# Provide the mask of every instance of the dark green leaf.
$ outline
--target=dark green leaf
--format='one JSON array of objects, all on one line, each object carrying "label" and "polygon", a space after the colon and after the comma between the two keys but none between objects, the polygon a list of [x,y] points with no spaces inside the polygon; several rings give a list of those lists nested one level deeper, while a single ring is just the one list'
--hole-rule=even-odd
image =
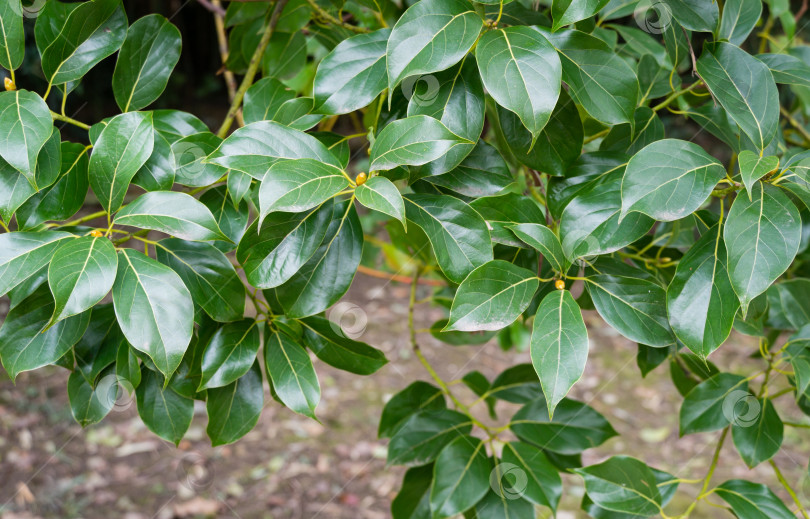
[{"label": "dark green leaf", "polygon": [[240,321],[226,324],[217,330],[205,347],[201,361],[202,376],[199,387],[200,390],[225,386],[235,381],[247,373],[254,362],[261,344],[260,334],[255,319],[245,319]]},{"label": "dark green leaf", "polygon": [[664,4],[669,8],[670,15],[674,17],[684,28],[691,31],[706,32],[714,32],[717,28],[719,20],[719,9],[717,4],[712,2],[704,2],[700,0],[663,0]]},{"label": "dark green leaf", "polygon": [[392,397],[386,404],[381,414],[378,432],[378,437],[382,438],[391,437],[408,417],[424,409],[432,411],[446,409],[445,397],[440,389],[426,382],[416,381]]},{"label": "dark green leaf", "polygon": [[569,265],[564,253],[558,237],[549,228],[544,225],[536,223],[523,223],[507,227],[521,240],[535,249],[540,252],[544,259],[550,262],[553,269],[557,272],[562,273],[566,271]]},{"label": "dark green leaf", "polygon": [[368,375],[375,372],[387,363],[385,356],[380,350],[346,336],[339,325],[323,317],[313,316],[299,321],[304,328],[303,338],[306,345],[321,360],[332,366],[342,370],[361,375]]},{"label": "dark green leaf", "polygon": [[656,514],[661,511],[662,499],[654,473],[647,465],[637,459],[623,456],[614,456],[599,464],[575,470],[585,479],[585,489],[588,496],[595,504],[604,509],[633,515],[650,516]]},{"label": "dark green leaf", "polygon": [[404,465],[413,466],[422,465],[434,461],[444,447],[456,438],[468,434],[472,428],[472,423],[467,415],[447,409],[440,410],[422,410],[412,415],[403,422],[393,435],[388,446],[388,455],[387,464],[392,465]]},{"label": "dark green leaf", "polygon": [[735,413],[732,428],[732,435],[734,444],[747,466],[751,468],[773,457],[781,448],[784,432],[784,426],[770,399],[759,399],[749,398],[744,401],[746,409],[740,410],[735,405]]},{"label": "dark green leaf", "polygon": [[[502,463],[495,467],[503,471],[498,480],[500,489],[498,493],[510,499],[519,496],[537,505],[545,506],[556,512],[562,493],[562,482],[557,470],[548,460],[545,454],[539,449],[527,443],[514,441],[504,444],[502,455]],[[513,470],[515,478],[514,487],[507,488],[509,477]],[[523,471],[524,477],[520,478],[520,474],[517,470]],[[517,484],[523,480],[524,485]]]},{"label": "dark green leaf", "polygon": [[263,120],[271,120],[282,104],[295,98],[295,92],[279,81],[274,78],[267,77],[258,81],[249,88],[245,95],[243,106],[243,116],[246,123],[251,123]]},{"label": "dark green leaf", "polygon": [[155,191],[143,194],[134,201],[120,210],[113,221],[117,224],[160,231],[183,239],[198,241],[221,240],[229,240],[219,228],[213,216],[206,206],[188,194],[169,191]]},{"label": "dark green leaf", "polygon": [[738,479],[727,481],[715,488],[713,493],[717,495],[727,502],[737,517],[748,519],[793,519],[795,516],[766,485]]},{"label": "dark green leaf", "polygon": [[222,139],[210,132],[205,131],[183,137],[171,144],[171,148],[174,159],[175,179],[177,183],[192,187],[203,187],[214,183],[228,172],[226,168],[206,161],[206,156],[214,151],[222,143]]},{"label": "dark green leaf", "polygon": [[556,31],[562,27],[566,26],[591,17],[601,10],[604,6],[608,4],[608,0],[553,0],[551,8],[551,12],[554,22],[551,30]]},{"label": "dark green leaf", "polygon": [[491,464],[487,456],[484,444],[480,439],[464,435],[455,439],[441,450],[434,465],[434,478],[430,496],[430,507],[434,519],[447,518],[463,512],[472,507],[488,492]]},{"label": "dark green leaf", "polygon": [[680,409],[680,435],[711,431],[724,428],[734,421],[736,413],[741,410],[746,413],[746,404],[752,400],[756,402],[756,398],[747,391],[747,381],[744,377],[729,373],[718,373],[693,388],[686,396]]},{"label": "dark green leaf", "polygon": [[214,446],[227,444],[235,442],[249,432],[257,423],[263,407],[264,401],[261,369],[257,359],[245,375],[227,386],[209,389],[206,407],[209,419],[206,431]]},{"label": "dark green leaf", "polygon": [[56,249],[61,246],[63,240],[73,236],[64,232],[49,231],[45,232],[15,232],[0,234],[0,295],[4,295],[21,283],[38,272],[43,267],[48,265]]},{"label": "dark green leaf", "polygon": [[480,139],[471,153],[452,171],[439,175],[424,178],[431,183],[451,190],[466,196],[477,197],[497,194],[513,183],[514,179],[505,161],[495,148]]},{"label": "dark green leaf", "polygon": [[755,182],[777,168],[779,164],[779,159],[775,156],[762,156],[750,150],[742,150],[738,156],[738,160],[741,177],[749,196],[750,201],[752,198],[752,189]]},{"label": "dark green leaf", "polygon": [[273,165],[267,172],[263,179],[259,190],[260,222],[259,226],[261,229],[263,219],[272,212],[303,212],[319,206],[350,186],[347,176],[340,169],[313,159],[282,160]]},{"label": "dark green leaf", "polygon": [[265,347],[264,356],[266,368],[272,383],[273,388],[279,398],[287,407],[296,412],[315,419],[315,410],[320,399],[321,393],[317,377],[308,353],[305,349],[284,332],[276,331],[270,336]]},{"label": "dark green leaf", "polygon": [[25,46],[25,37],[23,27],[23,12],[21,0],[9,0],[0,7],[0,66],[8,70],[16,70],[21,64],[24,56]]},{"label": "dark green leaf", "polygon": [[165,387],[162,376],[144,366],[141,371],[142,375],[142,380],[136,390],[138,412],[145,425],[154,433],[164,439],[178,445],[190,426],[194,411],[194,400],[181,396],[169,387]]},{"label": "dark green leaf", "polygon": [[762,2],[759,0],[730,0],[724,3],[722,13],[722,17],[719,28],[717,32],[717,39],[725,39],[735,45],[741,45],[745,41],[760,19],[762,12]]},{"label": "dark green leaf", "polygon": [[383,129],[375,140],[371,152],[370,171],[389,170],[399,166],[408,165],[422,165],[437,159],[455,148],[473,142],[457,135],[451,131],[440,121],[431,117],[423,115],[416,115],[392,122]]}]

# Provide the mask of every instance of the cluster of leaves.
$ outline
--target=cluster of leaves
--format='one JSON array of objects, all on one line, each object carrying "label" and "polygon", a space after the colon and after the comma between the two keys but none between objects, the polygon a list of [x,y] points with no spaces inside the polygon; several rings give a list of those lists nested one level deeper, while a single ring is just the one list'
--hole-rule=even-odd
[{"label": "cluster of leaves", "polygon": [[[797,37],[795,14],[780,0],[662,0],[654,5],[630,0],[418,0],[400,6],[387,0],[230,2],[219,29],[227,41],[226,76],[243,76],[240,88],[231,83],[229,115],[216,134],[192,114],[174,110],[146,110],[164,91],[181,52],[181,33],[165,18],[154,13],[130,24],[120,0],[46,1],[33,24],[24,21],[22,0],[4,0],[0,8],[0,66],[10,71],[0,102],[0,294],[10,298],[10,310],[0,331],[0,359],[10,377],[54,363],[71,371],[68,388],[73,414],[82,425],[98,422],[113,409],[121,387],[136,394],[139,415],[154,433],[177,444],[191,424],[195,399],[207,402],[209,436],[215,445],[237,441],[258,422],[266,377],[274,400],[313,419],[321,393],[310,353],[326,364],[360,375],[373,373],[388,362],[378,349],[349,337],[323,314],[346,293],[364,257],[412,275],[411,322],[420,277],[440,286],[429,299],[449,309],[449,317],[430,328],[433,336],[452,345],[480,344],[497,335],[504,349],[528,342],[533,362],[509,368],[491,381],[475,370],[461,379],[496,416],[496,400],[521,406],[500,429],[485,425],[458,399],[421,354],[412,321],[412,344],[436,383],[415,382],[390,400],[381,417],[379,436],[389,439],[389,463],[410,466],[392,509],[395,519],[533,517],[536,505],[556,511],[562,492],[561,472],[574,472],[585,480],[584,510],[596,518],[661,515],[682,480],[626,456],[583,467],[581,454],[617,435],[605,416],[567,394],[583,374],[590,347],[582,309],[593,309],[620,334],[636,343],[642,375],[666,363],[681,395],[680,434],[722,430],[718,451],[728,433],[749,468],[768,460],[804,518],[809,514],[772,459],[781,447],[784,426],[774,400],[790,393],[801,411],[810,416],[810,287],[806,222],[810,215],[810,133],[803,122],[810,111],[810,49]],[[716,497],[738,518],[794,518],[788,506],[763,484],[736,479],[711,486],[712,465],[696,502]],[[121,113],[90,126],[65,115],[66,99],[92,67],[117,52],[111,86]],[[708,359],[734,330],[759,338],[762,370],[750,375],[725,372]],[[27,29],[32,30],[48,91],[35,94],[13,73],[22,64]],[[55,122],[85,129],[85,143],[63,141]],[[339,121],[356,125],[358,133],[346,136],[331,131]],[[391,243],[371,237],[383,220]]]}]

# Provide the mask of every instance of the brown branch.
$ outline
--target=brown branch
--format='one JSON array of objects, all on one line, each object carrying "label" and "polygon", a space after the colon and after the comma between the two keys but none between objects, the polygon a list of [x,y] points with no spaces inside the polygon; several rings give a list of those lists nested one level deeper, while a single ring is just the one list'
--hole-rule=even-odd
[{"label": "brown branch", "polygon": [[[413,282],[414,278],[407,276],[393,274],[377,270],[362,265],[358,265],[357,271],[361,273],[369,276],[396,282],[408,284]],[[446,284],[440,280],[420,278],[418,278],[417,282],[422,285],[439,286],[446,286]]]},{"label": "brown branch", "polygon": [[804,15],[808,8],[808,0],[803,0],[801,6],[799,10],[796,14],[795,17],[795,22],[799,22],[800,18]]},{"label": "brown branch", "polygon": [[199,4],[211,12],[218,16],[223,17],[225,16],[226,12],[221,6],[218,1],[214,0],[213,1],[205,0],[197,0]]},{"label": "brown branch", "polygon": [[[221,0],[211,0],[215,8],[219,10],[222,14],[218,12],[214,12],[214,19],[218,43],[222,64],[222,72],[228,92],[230,103],[234,101],[237,89],[237,85],[235,77],[232,71],[227,68],[227,62],[229,55],[229,50],[226,32],[224,22],[224,15],[225,11],[222,8]],[[236,115],[239,126],[244,126],[244,120],[240,109]]]}]

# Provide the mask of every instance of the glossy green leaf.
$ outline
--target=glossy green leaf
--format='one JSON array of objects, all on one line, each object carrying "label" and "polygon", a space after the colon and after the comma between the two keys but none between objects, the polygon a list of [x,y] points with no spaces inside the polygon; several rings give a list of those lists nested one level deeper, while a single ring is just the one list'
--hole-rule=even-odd
[{"label": "glossy green leaf", "polygon": [[600,11],[604,6],[608,4],[608,0],[553,0],[551,8],[551,12],[554,22],[551,30],[556,31],[563,27],[591,17]]},{"label": "glossy green leaf", "polygon": [[206,206],[188,194],[169,191],[153,191],[142,195],[119,211],[116,216],[114,222],[119,225],[124,225],[147,229],[157,230],[183,239],[199,241],[218,240],[229,240],[219,228],[213,216]]},{"label": "glossy green leaf", "polygon": [[735,515],[749,519],[793,519],[795,516],[773,492],[765,485],[737,479],[727,481],[715,488],[713,493],[728,503]]},{"label": "glossy green leaf", "polygon": [[798,57],[787,54],[759,54],[755,57],[766,64],[771,71],[774,78],[775,82],[785,84],[801,86],[810,86],[810,66]]},{"label": "glossy green leaf", "polygon": [[376,176],[369,179],[364,183],[356,188],[355,195],[360,203],[369,208],[391,216],[397,219],[406,225],[404,201],[401,194],[394,184],[385,177]]},{"label": "glossy green leaf", "polygon": [[54,323],[70,316],[82,313],[95,305],[105,297],[112,287],[117,273],[118,258],[112,242],[108,238],[88,236],[65,241],[55,252],[48,269],[48,280],[55,302],[55,306],[52,321]]},{"label": "glossy green leaf", "polygon": [[540,380],[548,407],[549,416],[553,417],[555,408],[563,399],[571,388],[582,376],[587,360],[589,345],[587,330],[579,307],[570,292],[566,290],[558,290],[548,294],[541,302],[534,320],[531,342],[531,353],[532,363]]},{"label": "glossy green leaf", "polygon": [[742,150],[738,156],[738,161],[741,177],[744,184],[750,200],[752,200],[752,190],[755,182],[771,172],[777,169],[779,165],[779,159],[775,156],[762,156],[750,150]]},{"label": "glossy green leaf", "polygon": [[717,349],[729,336],[739,303],[730,281],[727,269],[727,261],[725,245],[721,236],[721,227],[717,225],[703,235],[680,260],[674,276],[667,289],[667,310],[670,324],[677,338],[696,354],[704,358]]},{"label": "glossy green leaf", "polygon": [[747,391],[748,387],[745,377],[729,373],[719,373],[696,386],[686,395],[680,410],[680,435],[717,430],[724,428],[735,420],[735,416],[740,410],[747,413],[745,406],[740,409],[740,404],[746,404],[752,400],[756,401],[754,396]]},{"label": "glossy green leaf", "polygon": [[509,28],[486,32],[479,41],[476,48],[476,58],[483,82],[488,92],[499,104],[517,114],[526,128],[532,133],[532,143],[548,121],[557,103],[561,86],[562,68],[559,57],[550,42],[538,32],[528,27],[509,27]]},{"label": "glossy green leaf", "polygon": [[326,234],[332,214],[333,204],[329,202],[305,214],[275,213],[268,216],[263,223],[261,232],[257,231],[256,222],[248,229],[237,250],[237,257],[251,285],[262,289],[275,287],[289,280],[312,256],[321,244]]},{"label": "glossy green leaf", "polygon": [[392,397],[386,404],[381,413],[378,431],[378,437],[382,438],[391,437],[410,416],[422,410],[437,410],[446,409],[446,403],[443,392],[437,387],[424,381],[416,381]]},{"label": "glossy green leaf", "polygon": [[[519,496],[515,497],[511,495],[507,497],[500,495],[494,490],[490,489],[483,499],[477,503],[474,511],[476,519],[517,519],[525,517],[530,517],[535,514],[534,505],[525,499]],[[498,465],[492,470],[498,470]]]},{"label": "glossy green leaf", "polygon": [[725,168],[718,160],[708,154],[699,146],[691,142],[674,139],[664,139],[648,145],[631,158],[626,168],[621,187],[622,209],[622,218],[632,211],[638,211],[661,221],[674,221],[689,215],[703,204],[717,184],[726,174]]},{"label": "glossy green leaf", "polygon": [[116,401],[117,393],[120,389],[117,383],[111,384],[103,383],[94,388],[85,379],[79,371],[75,371],[69,376],[67,389],[72,414],[75,420],[83,427],[100,422],[111,410]]},{"label": "glossy green leaf", "polygon": [[164,439],[178,445],[190,426],[194,411],[194,401],[179,394],[169,387],[165,387],[163,379],[161,375],[143,366],[142,371],[142,380],[136,390],[138,412],[145,425],[154,433]]},{"label": "glossy green leaf", "polygon": [[204,131],[180,138],[171,144],[171,148],[174,159],[175,181],[180,184],[192,187],[203,187],[214,183],[228,173],[227,169],[217,164],[207,162],[206,157],[215,150],[222,143],[222,139],[210,132]]},{"label": "glossy green leaf", "polygon": [[[338,301],[349,288],[361,259],[363,244],[363,230],[355,207],[347,201],[333,204],[331,220],[322,243],[302,266],[286,281],[275,288],[275,296],[289,317],[305,317],[324,311]],[[290,247],[295,243],[290,241]],[[285,241],[279,246],[284,246]]]},{"label": "glossy green leaf", "polygon": [[21,64],[24,56],[25,46],[25,37],[23,27],[23,13],[21,0],[9,0],[0,7],[0,66],[8,70],[16,70]]},{"label": "glossy green leaf", "polygon": [[302,346],[286,334],[280,331],[276,331],[268,338],[264,353],[264,361],[275,392],[283,403],[292,410],[315,419],[315,410],[320,399],[321,393],[317,376],[308,353]]},{"label": "glossy green leaf", "polygon": [[344,40],[320,62],[314,79],[313,94],[315,101],[315,109],[318,113],[333,114],[349,113],[367,106],[388,86],[386,72],[386,47],[391,30],[381,29],[368,34],[360,34]]},{"label": "glossy green leaf", "polygon": [[455,439],[441,450],[434,465],[434,479],[430,496],[430,507],[434,518],[448,518],[472,508],[489,491],[489,476],[492,468],[483,443],[480,439],[465,435]]},{"label": "glossy green leaf", "polygon": [[3,138],[0,142],[0,157],[14,168],[22,173],[36,189],[37,185],[35,174],[38,154],[54,131],[49,109],[40,96],[35,93],[23,90],[0,92],[0,124],[4,129]]},{"label": "glossy green leaf", "polygon": [[465,0],[428,0],[413,5],[401,16],[392,30],[387,43],[386,62],[388,77],[389,99],[393,90],[404,78],[415,75],[428,74],[446,69],[460,61],[474,44],[483,26],[483,21],[471,3]]},{"label": "glossy green leaf", "polygon": [[562,79],[570,88],[571,97],[596,119],[607,124],[632,123],[639,92],[638,80],[634,71],[623,59],[609,49],[607,44],[595,37],[579,31],[571,30],[552,34],[542,31],[559,53],[562,66]]},{"label": "glossy green leaf", "polygon": [[133,347],[149,356],[159,371],[169,377],[177,369],[191,340],[194,321],[194,311],[191,295],[180,277],[171,269],[132,249],[119,250],[118,272],[112,292],[116,315],[124,335]]},{"label": "glossy green leaf", "polygon": [[206,431],[211,441],[213,446],[224,445],[237,441],[250,431],[257,423],[264,404],[262,377],[259,362],[255,361],[247,373],[227,386],[209,389],[206,407],[209,419]]},{"label": "glossy green leaf", "polygon": [[181,278],[191,294],[194,301],[213,319],[220,322],[230,322],[240,320],[244,315],[246,294],[244,285],[238,276],[231,262],[222,252],[209,243],[190,242],[172,238],[161,240],[156,247],[156,257],[158,261],[174,270]]},{"label": "glossy green leaf", "polygon": [[430,506],[429,502],[430,490],[433,479],[433,464],[426,465],[409,468],[403,477],[402,485],[398,494],[391,502],[391,512],[393,519],[422,519],[430,517]]},{"label": "glossy green leaf", "polygon": [[66,232],[49,231],[45,232],[15,232],[0,234],[0,295],[4,295],[21,283],[38,272],[43,267],[49,264],[56,249],[61,246],[63,240],[73,237]]},{"label": "glossy green leaf", "polygon": [[766,65],[739,48],[729,43],[720,42],[706,48],[697,63],[697,70],[716,99],[760,151],[765,149],[775,137],[779,120],[779,104],[778,93],[772,74]]},{"label": "glossy green leaf", "polygon": [[534,445],[542,449],[565,455],[577,454],[587,449],[600,445],[617,434],[608,421],[594,409],[583,403],[566,398],[557,405],[553,419],[549,417],[547,405],[543,397],[526,403],[510,420],[510,428],[521,441]]},{"label": "glossy green leaf", "polygon": [[767,289],[768,321],[772,326],[782,329],[801,329],[810,322],[810,298],[805,297],[810,289],[810,280],[798,278],[781,281],[772,285]]},{"label": "glossy green leaf", "polygon": [[226,168],[239,170],[261,181],[270,166],[280,159],[296,159],[307,158],[316,160],[335,167],[341,167],[340,162],[322,143],[312,136],[271,121],[259,121],[245,126],[236,130],[213,152],[205,160]]},{"label": "glossy green leaf", "polygon": [[368,375],[375,372],[387,363],[385,356],[380,350],[346,336],[339,325],[325,318],[314,316],[299,321],[304,329],[304,343],[321,360],[332,366],[342,370],[361,375]]},{"label": "glossy green leaf", "polygon": [[518,238],[539,252],[540,252],[544,259],[549,262],[553,269],[557,272],[562,273],[567,270],[568,264],[558,237],[549,228],[544,225],[536,223],[523,223],[508,227]]},{"label": "glossy green leaf", "polygon": [[202,377],[200,383],[199,390],[225,386],[235,381],[247,373],[253,364],[261,344],[259,330],[255,319],[242,319],[244,320],[226,324],[217,330],[205,347],[201,361]]},{"label": "glossy green leaf", "polygon": [[726,39],[732,44],[740,46],[747,38],[754,28],[761,17],[762,11],[762,4],[761,0],[729,0],[723,5],[722,16],[719,28],[717,32],[718,39]]},{"label": "glossy green leaf", "polygon": [[265,77],[253,84],[246,92],[243,104],[243,116],[246,123],[251,123],[263,120],[271,120],[282,104],[296,97],[295,92],[275,78]]},{"label": "glossy green leaf", "polygon": [[560,218],[559,234],[566,257],[572,260],[584,256],[610,253],[629,245],[644,236],[652,227],[654,223],[653,219],[641,213],[632,213],[620,220],[621,202],[621,185],[618,179],[623,175],[623,168],[615,167],[590,179],[589,174],[581,180],[567,179],[555,188],[559,191],[555,196],[569,198]]},{"label": "glossy green leaf", "polygon": [[714,32],[718,26],[719,18],[719,8],[717,4],[712,2],[704,2],[700,0],[663,0],[664,4],[669,8],[670,15],[686,29],[691,31],[706,32]]},{"label": "glossy green leaf", "polygon": [[272,212],[303,212],[319,206],[324,202],[332,198],[340,192],[349,187],[349,182],[347,177],[340,169],[323,163],[313,159],[283,160],[270,167],[262,182],[259,191],[260,219],[259,227],[261,228],[263,219]]},{"label": "glossy green leaf", "polygon": [[752,190],[750,199],[744,195],[736,197],[728,216],[723,235],[728,255],[728,270],[732,285],[739,298],[744,316],[751,301],[766,290],[790,265],[798,251],[801,233],[801,220],[797,208],[780,189],[757,181]]},{"label": "glossy green leaf", "polygon": [[476,211],[463,202],[453,197],[437,195],[415,194],[404,196],[407,219],[422,229],[430,241],[439,264],[445,275],[454,282],[459,283],[476,268],[493,259],[490,236],[486,223]]},{"label": "glossy green leaf", "polygon": [[599,464],[576,469],[576,473],[582,476],[585,482],[585,490],[588,496],[595,504],[604,509],[627,514],[643,516],[651,516],[661,511],[662,499],[656,478],[649,466],[634,458],[623,456],[614,456]]},{"label": "glossy green leaf", "polygon": [[98,378],[103,371],[115,362],[121,344],[127,344],[117,324],[116,318],[112,304],[102,304],[94,307],[91,316],[90,322],[82,337],[73,347],[77,370],[91,385],[95,386]]},{"label": "glossy green leaf", "polygon": [[517,239],[510,227],[522,223],[532,223],[545,221],[544,209],[532,198],[513,193],[506,193],[497,196],[480,198],[472,201],[469,205],[484,218],[490,230],[490,235],[493,242],[516,247],[524,247],[523,241]]},{"label": "glossy green leaf", "polygon": [[104,128],[95,143],[89,163],[89,171],[90,185],[107,213],[115,213],[121,206],[132,178],[150,157],[154,146],[154,139],[151,113],[143,112],[131,112],[114,117]]},{"label": "glossy green leaf", "polygon": [[0,359],[6,371],[13,382],[19,373],[39,368],[58,361],[82,337],[90,319],[90,311],[76,316],[70,317],[48,327],[54,310],[53,299],[47,287],[43,285],[8,313],[0,330]]},{"label": "glossy green leaf", "polygon": [[437,159],[451,151],[454,147],[473,143],[450,131],[441,121],[428,116],[417,115],[392,122],[382,130],[375,140],[371,152],[370,171],[389,170],[399,166],[408,165],[421,165]]},{"label": "glossy green leaf", "polygon": [[449,172],[439,175],[425,178],[429,183],[452,190],[466,196],[476,197],[481,196],[495,195],[506,188],[514,182],[511,172],[503,158],[495,148],[480,139],[474,148],[457,167]]},{"label": "glossy green leaf", "polygon": [[517,319],[529,305],[539,285],[538,278],[533,272],[503,260],[493,260],[482,265],[471,272],[460,285],[453,300],[449,321],[444,330],[449,331],[455,330],[462,331],[497,330],[506,327]]},{"label": "glossy green leaf", "polygon": [[[70,10],[65,19],[59,21],[58,6],[52,11],[45,9],[43,13],[44,20],[39,23],[59,26],[49,37],[44,38],[37,34],[37,45],[40,49],[42,69],[49,84],[58,85],[81,79],[88,71],[102,60],[119,49],[124,42],[127,32],[127,19],[120,0],[93,0],[83,3]],[[47,19],[53,17],[53,21]]]},{"label": "glossy green leaf", "polygon": [[644,277],[643,273],[629,268],[626,272],[589,275],[586,287],[597,310],[602,318],[618,332],[629,339],[650,346],[663,347],[675,343],[675,338],[668,322],[666,294],[666,290],[658,284]]},{"label": "glossy green leaf", "polygon": [[172,71],[179,60],[182,44],[180,31],[163,16],[156,14],[152,14],[139,19],[129,27],[126,38],[120,50],[112,80],[113,93],[118,105],[123,112],[142,109],[156,100],[165,89]]},{"label": "glossy green leaf", "polygon": [[770,399],[748,399],[744,402],[747,408],[742,412],[735,408],[735,419],[732,426],[732,436],[734,444],[747,466],[751,468],[773,457],[779,450],[782,444],[784,433],[784,425]]},{"label": "glossy green leaf", "polygon": [[468,434],[473,427],[469,417],[461,413],[447,409],[440,410],[425,410],[415,413],[405,420],[392,436],[388,446],[387,465],[399,465],[418,466],[434,461],[444,447],[455,439]]},{"label": "glossy green leaf", "polygon": [[[524,442],[513,441],[505,444],[502,451],[502,463],[496,466],[496,471],[499,467],[503,472],[498,479],[499,485],[498,493],[510,499],[514,499],[517,495],[537,505],[544,506],[556,512],[562,493],[562,483],[559,473],[540,449]],[[506,488],[510,473],[517,470],[522,470],[525,475],[525,488]],[[515,487],[519,485],[518,477],[521,473],[515,472]]]}]

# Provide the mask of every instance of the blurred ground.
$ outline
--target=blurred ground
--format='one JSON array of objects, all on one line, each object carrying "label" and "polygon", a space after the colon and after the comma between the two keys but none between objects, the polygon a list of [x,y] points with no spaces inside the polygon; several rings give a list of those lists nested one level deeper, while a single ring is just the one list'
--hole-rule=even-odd
[{"label": "blurred ground", "polygon": [[[371,319],[362,339],[384,350],[391,362],[373,376],[363,378],[316,364],[324,396],[317,411],[323,425],[285,410],[269,398],[257,428],[235,445],[211,448],[205,434],[205,408],[199,405],[192,427],[179,449],[159,439],[141,425],[134,404],[84,431],[71,419],[66,392],[67,371],[54,367],[20,375],[15,387],[3,374],[0,383],[0,516],[4,519],[59,518],[124,518],[222,517],[276,519],[381,519],[390,517],[389,504],[398,489],[402,469],[385,469],[386,442],[376,440],[377,419],[385,400],[414,380],[428,378],[418,361],[410,354],[406,330],[408,287],[359,275],[344,300],[358,305]],[[635,346],[605,327],[593,312],[586,313],[593,346],[585,375],[572,392],[604,414],[622,435],[585,454],[588,464],[617,453],[630,454],[686,480],[704,477],[719,432],[678,438],[677,414],[681,401],[664,366],[642,380],[635,362]],[[528,361],[528,354],[503,353],[493,341],[483,346],[451,347],[421,334],[424,351],[445,380],[458,379],[469,370],[478,369],[490,378],[512,364]],[[803,501],[810,503],[810,482],[805,474],[810,445],[808,429],[785,428],[785,447],[776,460]],[[740,476],[766,484],[785,497],[767,462],[749,472],[728,440],[713,482]],[[749,339],[736,335],[712,359],[723,369],[739,368],[753,348]],[[580,478],[565,475],[565,492],[558,516],[562,519],[585,517],[578,509],[583,490]],[[669,511],[681,513],[699,489],[694,485],[683,485]],[[784,419],[802,420],[787,395],[776,405]],[[444,315],[423,305],[418,313],[419,327],[426,327]],[[692,518],[724,517],[722,510],[702,504]],[[476,398],[459,385],[453,387],[468,403]],[[499,408],[504,421],[514,409]]]}]

